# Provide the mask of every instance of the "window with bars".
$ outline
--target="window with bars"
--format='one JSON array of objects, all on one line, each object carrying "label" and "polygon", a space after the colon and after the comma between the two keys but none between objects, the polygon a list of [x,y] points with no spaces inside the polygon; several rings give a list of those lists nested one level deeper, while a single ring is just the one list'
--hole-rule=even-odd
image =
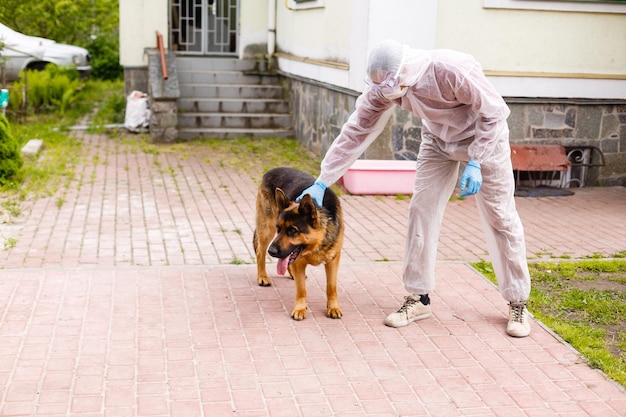
[{"label": "window with bars", "polygon": [[196,55],[231,55],[236,52],[237,44],[237,14],[238,0],[170,0],[170,32],[171,49],[180,53]]},{"label": "window with bars", "polygon": [[626,13],[626,0],[484,0],[483,4],[485,8],[517,9],[528,10],[572,11],[577,12],[619,13]]},{"label": "window with bars", "polygon": [[325,6],[325,0],[288,0],[287,4],[289,9],[294,10],[299,10],[316,8],[320,8]]}]

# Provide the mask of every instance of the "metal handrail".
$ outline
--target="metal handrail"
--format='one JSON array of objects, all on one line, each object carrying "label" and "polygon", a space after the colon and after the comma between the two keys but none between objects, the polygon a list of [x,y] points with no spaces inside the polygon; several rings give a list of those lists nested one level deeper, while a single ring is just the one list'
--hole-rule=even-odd
[{"label": "metal handrail", "polygon": [[161,62],[161,66],[163,77],[163,79],[167,80],[168,78],[168,74],[166,61],[164,48],[163,41],[163,37],[161,33],[157,31],[156,30],[157,42],[157,47],[159,51],[160,55]]}]

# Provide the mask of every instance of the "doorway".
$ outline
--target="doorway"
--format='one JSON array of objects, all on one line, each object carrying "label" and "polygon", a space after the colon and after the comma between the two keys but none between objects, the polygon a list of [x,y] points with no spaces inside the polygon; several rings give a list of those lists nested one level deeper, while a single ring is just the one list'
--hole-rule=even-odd
[{"label": "doorway", "polygon": [[170,35],[171,49],[180,55],[211,56],[220,55],[233,56],[237,54],[238,0],[170,0]]}]

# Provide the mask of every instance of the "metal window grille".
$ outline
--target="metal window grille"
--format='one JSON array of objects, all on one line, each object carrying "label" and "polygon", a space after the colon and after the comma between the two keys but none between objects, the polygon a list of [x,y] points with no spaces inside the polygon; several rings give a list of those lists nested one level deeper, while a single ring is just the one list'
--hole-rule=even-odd
[{"label": "metal window grille", "polygon": [[236,53],[237,45],[237,32],[238,0],[170,0],[170,13],[171,49],[181,54],[204,55],[232,55]]}]

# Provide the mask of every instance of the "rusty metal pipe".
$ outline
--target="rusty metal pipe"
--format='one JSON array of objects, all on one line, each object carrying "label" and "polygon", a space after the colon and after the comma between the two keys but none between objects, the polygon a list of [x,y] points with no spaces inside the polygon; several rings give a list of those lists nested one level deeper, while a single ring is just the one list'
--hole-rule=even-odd
[{"label": "rusty metal pipe", "polygon": [[161,33],[157,31],[156,33],[157,37],[157,47],[159,51],[160,55],[162,73],[163,77],[163,79],[167,80],[168,78],[168,74],[166,61],[164,48],[163,41],[163,37]]}]

